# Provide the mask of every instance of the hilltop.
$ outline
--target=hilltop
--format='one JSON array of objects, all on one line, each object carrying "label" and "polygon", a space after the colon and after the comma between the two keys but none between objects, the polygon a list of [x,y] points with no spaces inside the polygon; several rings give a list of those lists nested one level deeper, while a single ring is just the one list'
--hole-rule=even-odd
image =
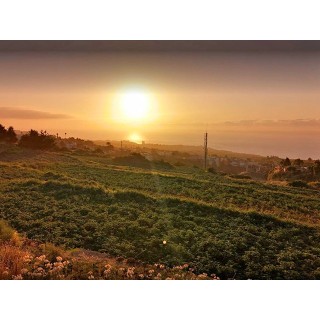
[{"label": "hilltop", "polygon": [[221,279],[320,279],[320,194],[318,190],[276,185],[215,173],[205,172],[201,169],[188,166],[132,166],[128,163],[114,164],[114,154],[100,154],[80,151],[34,151],[12,146],[0,153],[0,218],[5,219],[20,233],[33,240],[42,243],[49,242],[68,249],[77,248],[99,252],[114,257],[134,258],[148,264],[163,264],[170,267],[187,264],[197,273],[217,274]]}]

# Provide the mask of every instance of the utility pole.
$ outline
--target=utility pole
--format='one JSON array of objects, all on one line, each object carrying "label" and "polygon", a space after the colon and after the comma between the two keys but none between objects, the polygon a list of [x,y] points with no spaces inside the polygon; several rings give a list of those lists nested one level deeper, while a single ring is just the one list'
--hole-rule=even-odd
[{"label": "utility pole", "polygon": [[206,172],[207,168],[207,164],[208,148],[207,144],[208,142],[208,134],[209,133],[205,132],[204,137],[204,169]]}]

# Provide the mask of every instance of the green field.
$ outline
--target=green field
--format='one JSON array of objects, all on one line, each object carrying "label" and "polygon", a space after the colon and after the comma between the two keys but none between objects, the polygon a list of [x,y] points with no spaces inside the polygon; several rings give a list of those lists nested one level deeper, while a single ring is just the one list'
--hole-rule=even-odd
[{"label": "green field", "polygon": [[28,151],[16,148],[0,152],[0,217],[10,222],[13,227],[30,238],[45,242],[50,242],[70,248],[76,247],[105,252],[113,256],[129,257],[152,263],[161,262],[170,265],[188,263],[199,272],[214,273],[223,279],[320,279],[320,191],[273,185],[258,182],[235,179],[217,174],[206,173],[199,169],[186,167],[162,169],[157,168],[145,169],[114,165],[111,158],[71,153]]}]

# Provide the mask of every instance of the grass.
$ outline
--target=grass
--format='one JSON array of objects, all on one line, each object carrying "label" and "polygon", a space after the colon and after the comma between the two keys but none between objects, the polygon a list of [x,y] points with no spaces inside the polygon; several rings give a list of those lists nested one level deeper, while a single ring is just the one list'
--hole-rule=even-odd
[{"label": "grass", "polygon": [[0,223],[12,231],[12,237],[1,238],[0,245],[0,280],[108,280],[220,280],[216,275],[199,274],[195,274],[191,268],[187,264],[170,268],[162,264],[144,264],[134,259],[112,258],[106,255],[79,249],[75,250],[66,250],[48,243],[42,244],[26,239],[21,238],[18,244],[16,240],[17,233],[4,222]]},{"label": "grass", "polygon": [[0,218],[7,220],[16,229],[31,239],[45,243],[49,242],[69,248],[80,248],[97,251],[111,256],[137,259],[149,264],[164,264],[170,267],[186,264],[190,265],[196,273],[218,274],[222,279],[320,279],[320,199],[318,190],[268,184],[203,172],[199,169],[186,167],[162,168],[137,168],[126,166],[114,165],[112,159],[100,156],[47,152],[32,154],[18,148],[5,154],[0,163]]}]

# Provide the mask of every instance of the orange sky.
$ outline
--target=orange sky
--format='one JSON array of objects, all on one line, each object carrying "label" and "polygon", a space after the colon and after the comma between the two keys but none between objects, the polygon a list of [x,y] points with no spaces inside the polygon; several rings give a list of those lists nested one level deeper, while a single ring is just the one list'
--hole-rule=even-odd
[{"label": "orange sky", "polygon": [[[58,42],[45,48],[31,42],[0,43],[0,122],[6,126],[12,125],[19,130],[44,129],[51,132],[92,139],[126,139],[135,132],[148,142],[192,144],[201,144],[203,131],[208,128],[210,146],[223,149],[263,154],[298,157],[320,157],[320,146],[318,137],[320,132],[320,94],[318,89],[320,84],[320,52],[317,44],[313,45],[300,43],[298,47],[287,42],[271,42],[272,46],[261,43],[210,44],[191,41],[189,44],[176,42],[168,43],[138,43],[138,49],[125,41],[115,47],[107,45],[96,51],[97,44],[83,45],[79,47],[65,46]],[[158,113],[147,121],[137,124],[128,122],[122,123],[115,121],[113,115],[115,97],[120,93],[133,89],[151,95]]]}]

